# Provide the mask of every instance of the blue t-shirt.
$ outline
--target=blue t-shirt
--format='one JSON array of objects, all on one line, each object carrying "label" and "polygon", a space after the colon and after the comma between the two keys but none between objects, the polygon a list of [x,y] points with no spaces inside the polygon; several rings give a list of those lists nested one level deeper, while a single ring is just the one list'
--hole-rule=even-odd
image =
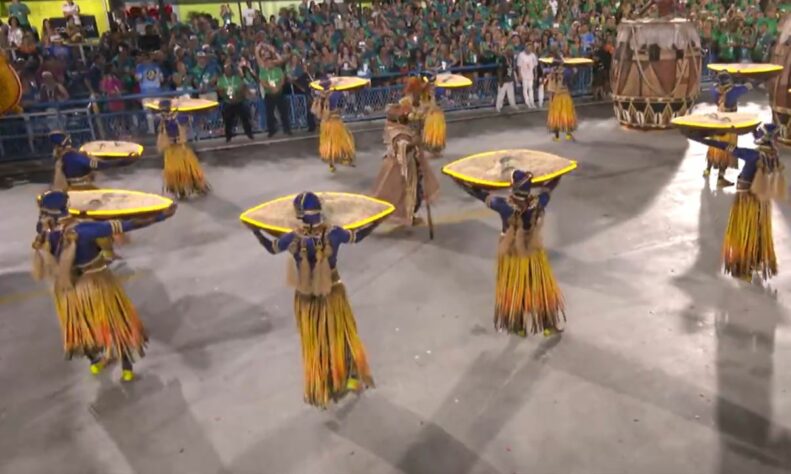
[{"label": "blue t-shirt", "polygon": [[159,66],[150,62],[149,64],[140,64],[136,66],[135,72],[135,76],[140,86],[141,93],[154,92],[158,92],[161,90],[162,72]]}]

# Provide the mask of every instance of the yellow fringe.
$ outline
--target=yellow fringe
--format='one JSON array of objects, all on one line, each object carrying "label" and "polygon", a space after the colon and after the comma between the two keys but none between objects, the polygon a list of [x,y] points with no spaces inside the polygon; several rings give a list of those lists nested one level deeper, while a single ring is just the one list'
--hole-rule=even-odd
[{"label": "yellow fringe", "polygon": [[444,113],[441,108],[437,106],[433,106],[427,114],[425,119],[422,138],[423,143],[429,151],[436,153],[441,152],[446,146],[446,123]]},{"label": "yellow fringe", "polygon": [[550,101],[547,122],[547,126],[550,131],[570,132],[575,130],[577,126],[577,119],[573,101],[570,94],[566,91],[562,91],[554,94]]},{"label": "yellow fringe", "polygon": [[334,164],[339,164],[348,165],[354,162],[356,152],[354,138],[339,115],[335,114],[331,114],[320,123],[319,153],[322,160]]},{"label": "yellow fringe", "polygon": [[346,392],[348,380],[353,376],[358,378],[363,387],[375,385],[367,361],[364,347],[358,336],[356,324],[343,284],[337,281],[328,296],[305,295],[298,292],[295,294],[294,305],[296,321],[301,336],[305,389],[304,395],[306,403],[323,408],[327,407],[330,402],[338,399]]},{"label": "yellow fringe", "polygon": [[164,164],[163,175],[164,187],[166,191],[180,198],[188,197],[194,194],[204,194],[209,191],[209,187],[204,178],[204,174],[196,155],[190,147],[186,144],[172,144],[165,149],[164,154]]},{"label": "yellow fringe", "polygon": [[550,266],[545,250],[539,249],[520,256],[515,252],[501,253],[498,260],[496,287],[495,328],[499,330],[504,329],[511,333],[517,333],[528,329],[528,318],[531,333],[535,334],[547,328],[552,329],[556,328],[561,320],[565,321],[563,298]]},{"label": "yellow fringe", "polygon": [[[714,147],[709,147],[707,153],[707,161],[711,166],[719,169],[732,168],[737,167],[737,160],[733,154],[725,150]],[[725,135],[715,136],[714,140],[725,142],[731,145],[737,145],[738,136],[735,134],[723,134]]]},{"label": "yellow fringe", "polygon": [[109,270],[105,269],[80,276],[76,281],[72,290],[55,291],[55,304],[63,335],[64,350],[68,357],[104,351],[106,357],[116,359],[124,355],[133,360],[138,355],[142,357],[147,339],[144,329],[135,309],[120,284]]},{"label": "yellow fringe", "polygon": [[778,270],[773,241],[772,230],[771,200],[760,201],[754,194],[747,192],[738,192],[734,200],[725,234],[722,252],[724,268],[726,273],[738,278],[750,279],[755,271],[767,279],[776,275]]}]

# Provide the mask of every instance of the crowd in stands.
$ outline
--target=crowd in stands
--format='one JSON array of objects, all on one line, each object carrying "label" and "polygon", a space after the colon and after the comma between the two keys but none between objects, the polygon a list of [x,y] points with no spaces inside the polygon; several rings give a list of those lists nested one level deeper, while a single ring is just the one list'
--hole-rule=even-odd
[{"label": "crowd in stands", "polygon": [[[170,7],[163,12],[144,2],[134,7],[113,12],[111,29],[93,42],[87,42],[81,29],[78,2],[67,0],[62,8],[67,27],[57,31],[46,21],[37,28],[30,24],[28,6],[17,0],[6,7],[7,19],[0,24],[0,47],[9,54],[23,82],[24,105],[103,96],[106,111],[123,110],[124,102],[112,98],[132,94],[153,94],[168,90],[195,90],[198,94],[229,99],[228,89],[220,88],[220,79],[230,70],[232,86],[243,85],[244,94],[307,93],[309,81],[325,74],[371,77],[376,85],[394,81],[396,77],[416,69],[448,70],[454,67],[472,75],[496,75],[497,64],[527,48],[539,56],[557,51],[567,56],[594,56],[600,75],[608,66],[608,59],[613,50],[618,22],[644,13],[647,0],[471,0],[377,1],[367,4],[302,1],[266,19],[253,3],[222,5],[220,19],[201,13],[178,19]],[[696,21],[708,55],[720,61],[765,61],[777,36],[778,22],[791,3],[772,0],[693,0],[677,3],[677,13]],[[82,55],[74,45],[84,45]]]}]

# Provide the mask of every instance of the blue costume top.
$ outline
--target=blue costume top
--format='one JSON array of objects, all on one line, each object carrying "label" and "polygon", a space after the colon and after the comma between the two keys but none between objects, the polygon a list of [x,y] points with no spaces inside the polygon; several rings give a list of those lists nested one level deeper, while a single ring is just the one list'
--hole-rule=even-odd
[{"label": "blue costume top", "polygon": [[189,119],[186,115],[180,114],[174,114],[166,113],[162,115],[161,120],[163,121],[166,133],[169,138],[174,139],[178,139],[180,135],[180,126],[184,126],[188,123]]},{"label": "blue costume top", "polygon": [[[75,265],[79,267],[92,263],[102,254],[102,250],[96,242],[97,239],[110,236],[135,229],[135,222],[130,220],[118,221],[96,222],[92,221],[80,222],[70,228],[76,235],[76,248]],[[48,232],[48,238],[51,252],[54,256],[58,257],[63,249],[65,225],[58,225]],[[43,229],[40,221],[37,225],[37,232],[41,233]]]},{"label": "blue costume top", "polygon": [[136,160],[133,158],[115,158],[111,160],[98,160],[74,149],[68,148],[60,155],[61,168],[69,184],[80,184],[90,176],[94,170],[100,170],[128,164]]},{"label": "blue costume top", "polygon": [[521,228],[525,230],[531,230],[538,218],[542,214],[550,199],[550,192],[556,187],[559,182],[559,177],[546,183],[542,190],[535,199],[535,204],[531,206],[527,200],[528,205],[523,208],[509,197],[492,196],[488,191],[463,185],[462,188],[474,197],[482,201],[491,209],[495,211],[500,215],[502,223],[502,233],[506,232],[511,225],[512,219],[516,213],[519,215]]},{"label": "blue costume top", "polygon": [[[303,257],[307,258],[311,268],[315,267],[318,251],[324,252],[326,256],[331,269],[335,270],[337,263],[337,257],[340,245],[360,242],[372,232],[379,223],[375,223],[355,230],[347,230],[337,226],[325,227],[322,233],[308,234],[297,231],[290,232],[272,241],[265,237],[259,230],[253,231],[260,243],[272,254],[276,254],[288,250],[292,253],[297,265],[301,262]],[[325,246],[329,247],[330,253],[326,254]]]},{"label": "blue costume top", "polygon": [[738,99],[743,95],[749,91],[749,87],[742,85],[731,85],[730,87],[726,88],[723,95],[720,86],[713,88],[712,95],[713,101],[718,104],[718,112],[737,112]]}]

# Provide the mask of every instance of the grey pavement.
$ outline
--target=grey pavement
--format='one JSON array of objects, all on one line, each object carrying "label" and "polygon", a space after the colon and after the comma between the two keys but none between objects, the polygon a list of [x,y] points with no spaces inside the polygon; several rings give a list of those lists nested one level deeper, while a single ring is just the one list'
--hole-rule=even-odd
[{"label": "grey pavement", "polygon": [[[285,279],[286,256],[270,257],[237,219],[242,210],[280,195],[309,190],[370,191],[383,153],[380,131],[358,133],[359,165],[331,175],[317,157],[314,140],[200,153],[214,191],[208,197],[181,204],[174,219],[133,234],[131,244],[120,249],[124,261],[114,264],[152,337],[147,357],[136,365],[138,380],[122,386],[118,367],[92,378],[85,360],[63,361],[57,320],[47,290],[29,277],[29,256],[36,213],[34,195],[44,189],[48,173],[32,173],[0,190],[0,322],[0,472],[4,474],[192,474],[235,473],[296,474],[775,474],[791,472],[791,333],[789,326],[791,287],[791,208],[775,205],[775,240],[781,271],[767,286],[741,283],[719,273],[719,248],[734,191],[707,186],[702,176],[705,148],[687,142],[676,130],[644,133],[619,128],[608,106],[580,107],[581,126],[574,142],[551,143],[541,113],[455,122],[449,125],[449,147],[433,167],[474,152],[526,146],[579,160],[579,169],[564,179],[549,205],[545,242],[567,303],[568,329],[560,338],[516,337],[494,332],[492,322],[497,217],[441,176],[442,196],[435,208],[436,238],[429,242],[426,227],[407,230],[384,227],[364,242],[342,250],[340,266],[378,387],[322,412],[303,404],[299,342]],[[104,186],[159,192],[161,162],[149,160],[98,177]],[[754,94],[745,109],[769,115],[765,100]]]}]

